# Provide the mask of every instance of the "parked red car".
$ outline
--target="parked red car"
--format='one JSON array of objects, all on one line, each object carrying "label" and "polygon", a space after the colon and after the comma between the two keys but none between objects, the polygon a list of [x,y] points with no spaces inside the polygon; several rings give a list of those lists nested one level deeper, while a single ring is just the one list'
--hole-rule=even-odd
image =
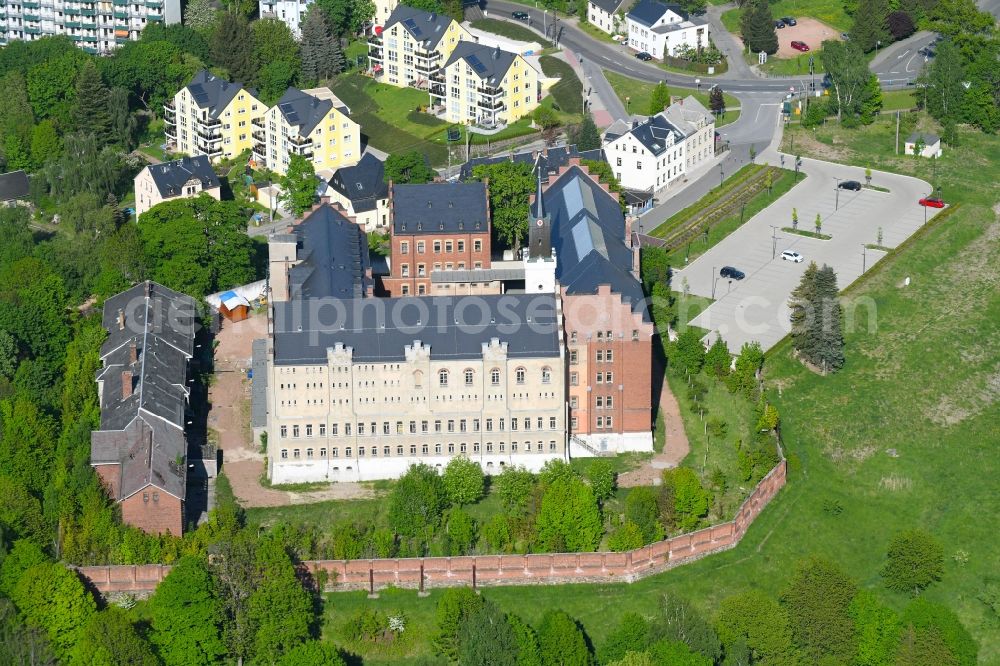
[{"label": "parked red car", "polygon": [[945,208],[945,202],[941,198],[937,197],[926,197],[919,200],[919,204],[923,206],[937,208]]},{"label": "parked red car", "polygon": [[792,48],[802,52],[807,52],[811,49],[807,44],[801,41],[792,41],[791,46]]}]

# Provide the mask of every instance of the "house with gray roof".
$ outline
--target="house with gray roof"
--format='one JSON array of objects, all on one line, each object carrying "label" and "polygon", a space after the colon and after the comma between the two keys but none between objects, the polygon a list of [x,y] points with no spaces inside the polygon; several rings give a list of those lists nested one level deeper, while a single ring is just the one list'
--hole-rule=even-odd
[{"label": "house with gray roof", "polygon": [[190,81],[163,105],[166,142],[174,151],[190,155],[206,155],[213,160],[231,159],[252,146],[251,121],[261,116],[267,107],[258,97],[254,89],[244,87],[241,83],[229,81],[205,70],[199,70]]},{"label": "house with gray roof", "polygon": [[29,192],[29,178],[24,170],[16,171],[0,174],[0,203],[16,202],[17,201],[27,199]]},{"label": "house with gray roof", "polygon": [[137,218],[156,205],[165,201],[184,198],[192,198],[204,193],[218,200],[221,200],[221,184],[208,156],[197,155],[145,166],[134,178],[134,188]]},{"label": "house with gray roof", "polygon": [[588,22],[599,29],[608,34],[617,34],[625,30],[624,11],[626,4],[625,0],[588,0]]},{"label": "house with gray roof", "polygon": [[689,48],[697,50],[709,46],[709,22],[703,17],[690,15],[680,5],[663,3],[656,0],[639,0],[625,16],[628,44],[633,50],[648,53],[655,58],[662,59],[667,56],[676,56],[678,52]]},{"label": "house with gray roof", "polygon": [[103,325],[108,335],[100,351],[102,366],[96,374],[101,412],[99,428],[91,433],[91,462],[112,498],[120,504],[123,521],[150,533],[170,533],[178,537],[183,532],[187,473],[187,451],[188,361],[192,358],[197,324],[196,304],[194,299],[148,280],[108,299],[104,304]]},{"label": "house with gray roof", "polygon": [[337,170],[321,190],[321,196],[328,196],[334,202],[340,203],[351,217],[368,232],[386,229],[388,224],[388,185],[384,179],[384,161],[368,151],[356,165],[344,167]]}]

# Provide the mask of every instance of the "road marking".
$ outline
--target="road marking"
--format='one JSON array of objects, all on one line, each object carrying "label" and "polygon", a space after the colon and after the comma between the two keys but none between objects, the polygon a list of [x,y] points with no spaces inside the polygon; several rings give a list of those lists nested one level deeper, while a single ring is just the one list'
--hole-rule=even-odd
[{"label": "road marking", "polygon": [[909,54],[909,49],[907,49],[897,56],[897,59],[902,59],[908,52]]}]

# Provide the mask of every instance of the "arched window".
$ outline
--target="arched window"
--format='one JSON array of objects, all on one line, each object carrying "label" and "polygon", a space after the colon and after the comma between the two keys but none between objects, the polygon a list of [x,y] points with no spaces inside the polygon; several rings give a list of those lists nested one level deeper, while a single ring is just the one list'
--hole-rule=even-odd
[{"label": "arched window", "polygon": [[439,386],[444,387],[448,387],[448,371],[443,369],[438,372],[439,378]]},{"label": "arched window", "polygon": [[547,366],[542,368],[542,383],[547,384],[551,383],[551,378],[552,372],[550,367]]},{"label": "arched window", "polygon": [[515,372],[516,382],[517,384],[522,385],[525,383],[526,372],[523,367],[518,367]]},{"label": "arched window", "polygon": [[413,374],[414,387],[420,389],[418,388],[422,388],[423,373],[419,370],[415,370]]},{"label": "arched window", "polygon": [[498,386],[500,383],[500,370],[496,368],[491,370],[491,384],[494,386]]},{"label": "arched window", "polygon": [[464,374],[465,386],[470,386],[473,384],[474,374],[473,369],[465,369]]}]

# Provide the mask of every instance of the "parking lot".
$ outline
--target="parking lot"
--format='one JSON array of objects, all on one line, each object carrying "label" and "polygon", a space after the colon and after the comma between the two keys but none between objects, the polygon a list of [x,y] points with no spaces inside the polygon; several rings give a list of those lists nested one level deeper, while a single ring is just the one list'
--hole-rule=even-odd
[{"label": "parking lot", "polygon": [[[882,228],[882,246],[893,248],[905,240],[939,210],[918,205],[918,200],[930,193],[930,186],[921,179],[874,171],[871,185],[888,188],[890,192],[837,190],[837,178],[864,181],[864,169],[803,158],[802,171],[808,176],[774,204],[759,213],[714,247],[673,276],[672,287],[680,291],[685,279],[690,292],[717,301],[691,321],[692,325],[709,330],[712,341],[718,332],[735,354],[746,341],[758,341],[766,351],[789,332],[788,299],[810,261],[832,266],[837,274],[839,287],[843,289],[884,256],[884,252],[863,247],[877,242],[878,228]],[[797,209],[799,230],[814,231],[817,212],[821,217],[821,233],[832,236],[832,240],[820,240],[782,232],[781,227],[792,227],[792,208]],[[736,281],[718,277],[722,266],[733,266],[747,274],[744,280]],[[804,256],[803,263],[784,261],[779,257],[786,248]],[[785,155],[785,165],[792,165],[794,157]]]}]

